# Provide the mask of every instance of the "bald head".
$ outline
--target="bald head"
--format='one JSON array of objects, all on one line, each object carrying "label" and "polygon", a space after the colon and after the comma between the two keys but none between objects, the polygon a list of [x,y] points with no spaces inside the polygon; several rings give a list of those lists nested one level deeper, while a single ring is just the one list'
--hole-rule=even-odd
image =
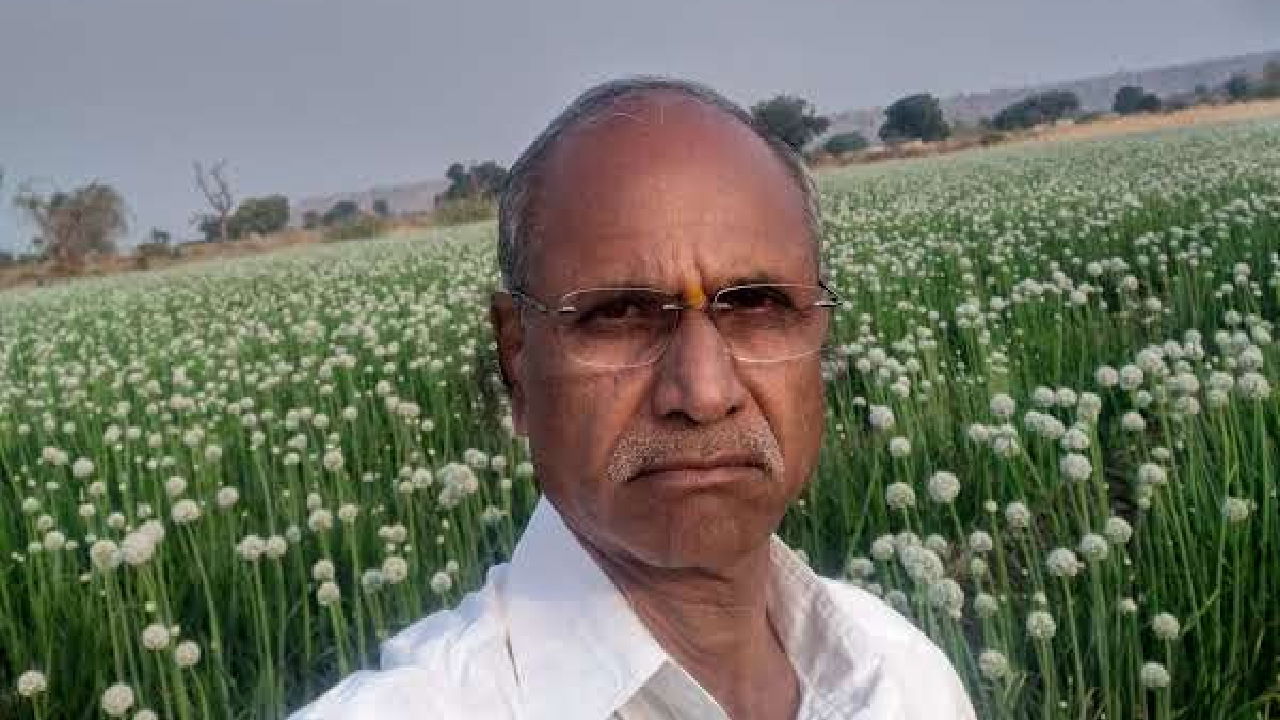
[{"label": "bald head", "polygon": [[[701,84],[663,78],[641,77],[608,82],[587,90],[555,118],[514,164],[501,197],[499,223],[499,262],[505,288],[524,288],[528,285],[531,260],[543,235],[564,230],[551,224],[592,213],[644,212],[643,201],[677,193],[692,204],[719,195],[715,192],[753,183],[755,192],[786,214],[798,213],[816,257],[820,228],[816,190],[801,159],[786,145],[758,126],[748,112]],[[663,212],[681,211],[665,203]]]}]

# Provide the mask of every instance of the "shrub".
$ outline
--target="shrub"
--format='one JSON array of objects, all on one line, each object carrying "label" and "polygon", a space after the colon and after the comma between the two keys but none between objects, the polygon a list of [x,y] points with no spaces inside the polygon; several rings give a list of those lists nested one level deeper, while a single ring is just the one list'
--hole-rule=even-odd
[{"label": "shrub", "polygon": [[372,215],[360,214],[329,226],[324,229],[323,236],[325,240],[334,241],[368,239],[376,237],[384,233],[387,228],[387,223],[382,219]]},{"label": "shrub", "polygon": [[846,132],[837,134],[830,137],[823,144],[823,150],[829,153],[836,154],[846,152],[850,152],[865,149],[869,144],[868,140],[860,133],[856,132]]},{"label": "shrub", "polygon": [[455,225],[494,219],[497,213],[497,204],[493,197],[485,195],[479,195],[448,200],[440,203],[431,215],[433,222],[438,225]]}]

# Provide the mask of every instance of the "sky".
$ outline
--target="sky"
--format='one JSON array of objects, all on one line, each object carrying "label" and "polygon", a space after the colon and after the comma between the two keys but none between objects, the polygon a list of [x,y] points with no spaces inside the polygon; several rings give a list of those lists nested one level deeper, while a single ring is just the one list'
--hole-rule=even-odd
[{"label": "sky", "polygon": [[114,184],[130,204],[134,241],[156,225],[183,239],[197,235],[189,220],[203,205],[193,181],[192,162],[224,159],[238,197],[281,192],[291,198],[441,177],[450,162],[512,161],[557,111],[591,84],[620,75],[647,73],[681,76],[707,83],[745,106],[783,92],[806,96],[823,114],[888,103],[909,92],[958,93],[1060,80],[1280,48],[1280,0],[646,0],[637,3],[602,0],[453,0],[204,0],[0,0],[0,222],[0,247],[24,249],[33,229],[16,217],[9,198],[20,183],[65,189],[96,179]]}]

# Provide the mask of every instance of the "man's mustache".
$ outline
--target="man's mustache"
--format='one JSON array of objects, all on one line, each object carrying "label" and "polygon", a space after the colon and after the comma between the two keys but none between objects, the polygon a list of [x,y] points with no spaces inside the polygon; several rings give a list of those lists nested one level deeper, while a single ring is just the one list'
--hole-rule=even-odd
[{"label": "man's mustache", "polygon": [[613,483],[625,483],[644,473],[676,465],[724,461],[737,465],[753,465],[761,468],[769,480],[781,481],[783,477],[783,459],[779,443],[768,426],[719,426],[712,428],[675,432],[663,431],[629,434],[622,437],[613,450],[606,471],[606,479]]}]

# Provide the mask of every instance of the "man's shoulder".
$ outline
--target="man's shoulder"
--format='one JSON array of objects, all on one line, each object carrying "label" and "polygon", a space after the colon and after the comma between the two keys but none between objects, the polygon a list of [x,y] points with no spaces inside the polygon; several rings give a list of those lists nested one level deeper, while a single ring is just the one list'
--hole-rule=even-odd
[{"label": "man's shoulder", "polygon": [[853,624],[859,637],[872,646],[875,653],[881,659],[883,673],[898,683],[910,677],[912,687],[927,686],[934,689],[931,693],[903,693],[902,700],[909,709],[906,717],[957,718],[973,718],[973,711],[965,689],[951,661],[926,633],[880,598],[852,584],[822,577],[823,585],[828,589],[830,596],[843,615]]},{"label": "man's shoulder", "polygon": [[880,598],[854,585],[824,577],[821,581],[844,616],[853,623],[859,635],[873,645],[878,654],[892,665],[899,665],[905,662],[917,667],[921,664],[943,671],[948,675],[956,673],[945,653],[921,630]]},{"label": "man's shoulder", "polygon": [[381,670],[361,670],[349,675],[306,707],[291,715],[289,720],[397,720],[422,717],[447,718],[511,716],[509,705],[513,697],[514,671],[511,666],[502,596],[507,567],[506,563],[490,569],[483,587],[465,596],[455,608],[438,611],[419,620],[389,638],[382,644]]},{"label": "man's shoulder", "polygon": [[456,607],[439,611],[418,620],[384,642],[382,647],[381,662],[383,669],[409,666],[442,670],[460,667],[468,663],[499,660],[506,656],[507,630],[505,621],[504,594],[508,564],[504,563],[490,568],[483,586],[465,596]]}]

